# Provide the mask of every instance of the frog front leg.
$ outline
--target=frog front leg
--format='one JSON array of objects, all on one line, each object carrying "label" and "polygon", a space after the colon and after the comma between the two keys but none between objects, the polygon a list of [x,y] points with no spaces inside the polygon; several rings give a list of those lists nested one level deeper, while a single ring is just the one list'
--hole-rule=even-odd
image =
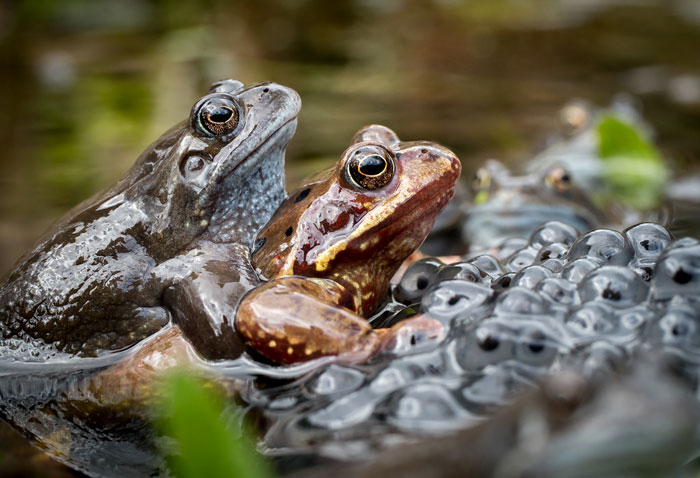
[{"label": "frog front leg", "polygon": [[442,338],[443,334],[442,326],[437,321],[422,317],[418,320],[409,319],[396,325],[390,329],[373,329],[365,319],[348,308],[342,306],[347,295],[338,284],[329,280],[298,277],[283,277],[259,286],[244,297],[238,308],[235,324],[238,331],[252,349],[276,363],[287,364],[305,361],[324,356],[337,356],[343,360],[358,363],[367,361],[382,351],[392,351],[398,342],[411,341],[412,333]]},{"label": "frog front leg", "polygon": [[186,254],[167,261],[159,266],[157,273],[171,284],[164,290],[163,302],[172,312],[173,322],[181,328],[183,333],[201,356],[207,359],[231,359],[240,356],[244,349],[244,345],[236,332],[234,324],[236,310],[240,300],[247,292],[258,284],[258,279],[250,264],[248,249],[238,244],[219,244],[208,242],[202,242]]}]

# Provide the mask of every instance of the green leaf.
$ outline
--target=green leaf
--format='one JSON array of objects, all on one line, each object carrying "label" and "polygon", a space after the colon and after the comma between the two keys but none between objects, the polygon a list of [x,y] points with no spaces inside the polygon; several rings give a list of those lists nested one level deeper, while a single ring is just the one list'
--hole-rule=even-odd
[{"label": "green leaf", "polygon": [[658,206],[661,201],[664,189],[669,176],[667,167],[657,149],[642,133],[629,124],[617,117],[609,114],[602,117],[598,125],[597,130],[599,141],[599,154],[601,158],[609,195],[614,200],[633,206],[638,209],[649,209]]},{"label": "green leaf", "polygon": [[272,476],[271,467],[254,449],[244,430],[231,430],[226,423],[236,423],[232,416],[224,411],[224,403],[221,398],[206,388],[203,383],[182,372],[176,372],[167,378],[164,385],[163,396],[157,424],[162,433],[174,439],[176,443],[177,453],[166,456],[171,471],[177,478],[226,477],[266,478]]}]

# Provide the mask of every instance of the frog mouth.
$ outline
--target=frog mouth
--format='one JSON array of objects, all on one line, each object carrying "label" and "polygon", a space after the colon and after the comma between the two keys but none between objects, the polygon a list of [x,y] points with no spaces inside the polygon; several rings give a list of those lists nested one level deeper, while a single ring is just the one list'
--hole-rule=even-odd
[{"label": "frog mouth", "polygon": [[395,219],[389,219],[388,222],[379,225],[379,230],[392,230],[390,235],[394,237],[398,237],[406,234],[409,229],[413,229],[414,233],[410,235],[416,237],[420,236],[420,242],[422,243],[432,227],[437,216],[446,206],[454,194],[455,184],[446,187],[442,184],[416,194],[412,199],[399,206],[393,215]]}]

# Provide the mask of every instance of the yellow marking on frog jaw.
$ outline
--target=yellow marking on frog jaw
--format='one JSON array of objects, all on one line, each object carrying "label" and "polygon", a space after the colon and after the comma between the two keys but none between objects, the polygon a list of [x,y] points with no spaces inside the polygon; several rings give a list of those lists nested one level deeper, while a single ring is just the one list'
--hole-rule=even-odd
[{"label": "yellow marking on frog jaw", "polygon": [[287,353],[288,355],[292,355],[293,353],[293,349],[291,346],[287,348]]},{"label": "yellow marking on frog jaw", "polygon": [[258,337],[262,339],[263,338],[264,338],[266,334],[265,333],[264,331],[260,330],[257,333]]},{"label": "yellow marking on frog jaw", "polygon": [[278,343],[274,340],[270,340],[268,345],[269,345],[270,348],[275,348],[277,344]]},{"label": "yellow marking on frog jaw", "polygon": [[[399,188],[396,194],[390,197],[386,198],[382,206],[371,210],[362,220],[358,227],[344,240],[334,244],[318,255],[315,265],[316,272],[322,272],[328,270],[332,261],[341,251],[345,250],[350,243],[366,234],[369,229],[380,223],[392,215],[400,204],[402,204],[409,198],[415,194],[415,188]],[[447,157],[436,160],[431,166],[431,172],[426,171],[425,176],[430,175],[437,168],[441,167],[446,170],[447,163],[452,163]]]},{"label": "yellow marking on frog jaw", "polygon": [[204,219],[200,221],[200,223],[201,227],[206,227],[208,225],[208,221]]},{"label": "yellow marking on frog jaw", "polygon": [[309,356],[313,353],[313,349],[309,347],[306,347],[304,353],[305,351],[305,355]]}]

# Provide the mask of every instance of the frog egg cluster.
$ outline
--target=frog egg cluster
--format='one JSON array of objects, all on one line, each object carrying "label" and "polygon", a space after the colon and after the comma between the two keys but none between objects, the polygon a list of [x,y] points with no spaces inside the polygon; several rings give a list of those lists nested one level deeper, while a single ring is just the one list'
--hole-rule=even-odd
[{"label": "frog egg cluster", "polygon": [[674,240],[664,227],[650,223],[639,224],[621,232],[599,228],[583,235],[562,222],[546,222],[526,240],[514,239],[503,242],[492,255],[484,254],[449,265],[431,257],[412,264],[394,288],[386,306],[370,320],[375,327],[388,327],[419,312],[439,321],[447,332],[438,340],[417,332],[408,340],[399,341],[368,365],[330,365],[285,386],[256,389],[243,398],[266,409],[269,418],[278,424],[270,428],[265,442],[270,446],[315,447],[323,454],[348,456],[354,449],[360,457],[413,434],[452,430],[479,421],[496,407],[508,402],[518,391],[534,386],[546,374],[571,367],[594,380],[620,368],[640,353],[660,352],[674,359],[695,388],[700,382],[700,243],[694,239]]}]

